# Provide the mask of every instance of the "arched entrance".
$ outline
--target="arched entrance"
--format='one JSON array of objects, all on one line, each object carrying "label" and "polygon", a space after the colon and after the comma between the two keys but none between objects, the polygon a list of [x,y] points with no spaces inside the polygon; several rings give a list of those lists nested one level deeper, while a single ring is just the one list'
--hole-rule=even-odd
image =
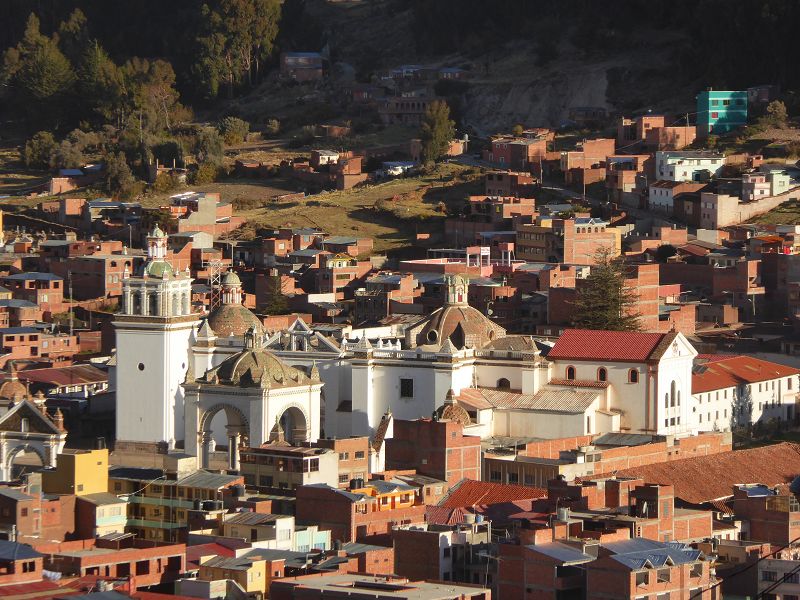
[{"label": "arched entrance", "polygon": [[219,417],[224,416],[226,422],[224,426],[225,436],[227,440],[227,468],[238,472],[239,466],[239,446],[249,444],[249,423],[247,418],[240,409],[228,404],[216,404],[202,414],[198,433],[202,468],[211,468],[212,454],[216,446],[214,431],[216,426],[218,435],[221,426]]},{"label": "arched entrance", "polygon": [[48,464],[46,458],[41,449],[31,444],[22,444],[15,447],[9,451],[6,460],[7,473],[5,479],[8,481],[17,479],[25,473],[37,470]]},{"label": "arched entrance", "polygon": [[[298,406],[289,406],[281,414],[276,425],[273,429],[269,439],[276,442],[281,433],[285,441],[294,444],[307,441],[309,438],[309,426],[308,419],[304,411]],[[278,429],[278,424],[280,427],[280,432]]]}]

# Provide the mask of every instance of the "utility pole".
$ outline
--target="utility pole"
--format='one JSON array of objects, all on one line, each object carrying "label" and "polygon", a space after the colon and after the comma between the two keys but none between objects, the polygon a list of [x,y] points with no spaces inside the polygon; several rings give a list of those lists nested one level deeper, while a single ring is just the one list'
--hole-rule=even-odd
[{"label": "utility pole", "polygon": [[70,338],[73,334],[73,296],[72,277],[71,270],[69,270],[68,273],[69,299],[70,297],[69,318],[69,330]]}]

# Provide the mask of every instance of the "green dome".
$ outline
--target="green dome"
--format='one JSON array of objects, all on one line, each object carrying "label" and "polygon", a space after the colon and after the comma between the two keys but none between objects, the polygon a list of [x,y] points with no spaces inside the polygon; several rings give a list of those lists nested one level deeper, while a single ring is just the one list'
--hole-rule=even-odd
[{"label": "green dome", "polygon": [[222,285],[229,286],[241,286],[241,281],[239,277],[233,270],[227,272],[224,276],[222,280]]},{"label": "green dome", "polygon": [[175,274],[169,262],[162,260],[154,260],[145,265],[144,273],[149,277],[156,278],[167,278]]}]

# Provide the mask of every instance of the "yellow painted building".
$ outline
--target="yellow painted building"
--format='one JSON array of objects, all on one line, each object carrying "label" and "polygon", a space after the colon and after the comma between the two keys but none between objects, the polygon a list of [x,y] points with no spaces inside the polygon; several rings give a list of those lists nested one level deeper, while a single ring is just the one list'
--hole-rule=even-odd
[{"label": "yellow painted building", "polygon": [[42,491],[47,494],[74,494],[78,496],[108,492],[108,464],[109,454],[107,449],[90,450],[66,449],[57,456],[57,465],[55,469],[42,471]]},{"label": "yellow painted building", "polygon": [[265,594],[268,590],[269,579],[265,559],[243,557],[225,557],[218,556],[209,559],[201,563],[198,576],[201,581],[215,581],[229,579],[236,581],[246,592]]}]

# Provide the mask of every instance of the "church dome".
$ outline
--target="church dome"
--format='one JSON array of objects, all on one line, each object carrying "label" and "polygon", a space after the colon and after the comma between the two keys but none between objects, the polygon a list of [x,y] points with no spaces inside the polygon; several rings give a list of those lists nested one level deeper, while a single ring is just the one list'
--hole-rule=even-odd
[{"label": "church dome", "polygon": [[433,312],[427,319],[417,334],[416,345],[434,344],[439,345],[449,339],[456,348],[460,349],[464,347],[481,348],[496,338],[505,335],[505,330],[476,309],[467,305],[448,305]]},{"label": "church dome", "polygon": [[247,387],[288,387],[305,386],[318,382],[320,379],[313,379],[300,370],[288,365],[271,352],[258,348],[247,348],[241,352],[227,359],[215,368],[208,371],[202,379],[209,383]]},{"label": "church dome", "polygon": [[471,424],[471,419],[465,408],[456,401],[454,392],[451,388],[447,393],[445,403],[435,411],[435,416],[437,420],[444,421],[452,421],[460,424],[463,426],[467,426]]},{"label": "church dome", "polygon": [[5,400],[18,400],[24,398],[28,392],[24,384],[16,378],[4,380],[0,385],[0,399]]},{"label": "church dome", "polygon": [[150,261],[144,265],[143,274],[146,274],[148,277],[162,279],[168,278],[174,275],[174,271],[170,263],[164,260],[157,260],[153,261]]},{"label": "church dome", "polygon": [[241,286],[241,281],[238,275],[232,270],[229,270],[222,279],[222,285],[227,286]]},{"label": "church dome", "polygon": [[207,322],[215,334],[220,337],[237,336],[243,336],[252,326],[257,334],[263,335],[264,329],[262,324],[256,315],[241,304],[220,304],[211,312],[207,318]]},{"label": "church dome", "polygon": [[167,236],[166,235],[160,227],[156,224],[152,232],[149,237],[158,238],[164,238]]}]

